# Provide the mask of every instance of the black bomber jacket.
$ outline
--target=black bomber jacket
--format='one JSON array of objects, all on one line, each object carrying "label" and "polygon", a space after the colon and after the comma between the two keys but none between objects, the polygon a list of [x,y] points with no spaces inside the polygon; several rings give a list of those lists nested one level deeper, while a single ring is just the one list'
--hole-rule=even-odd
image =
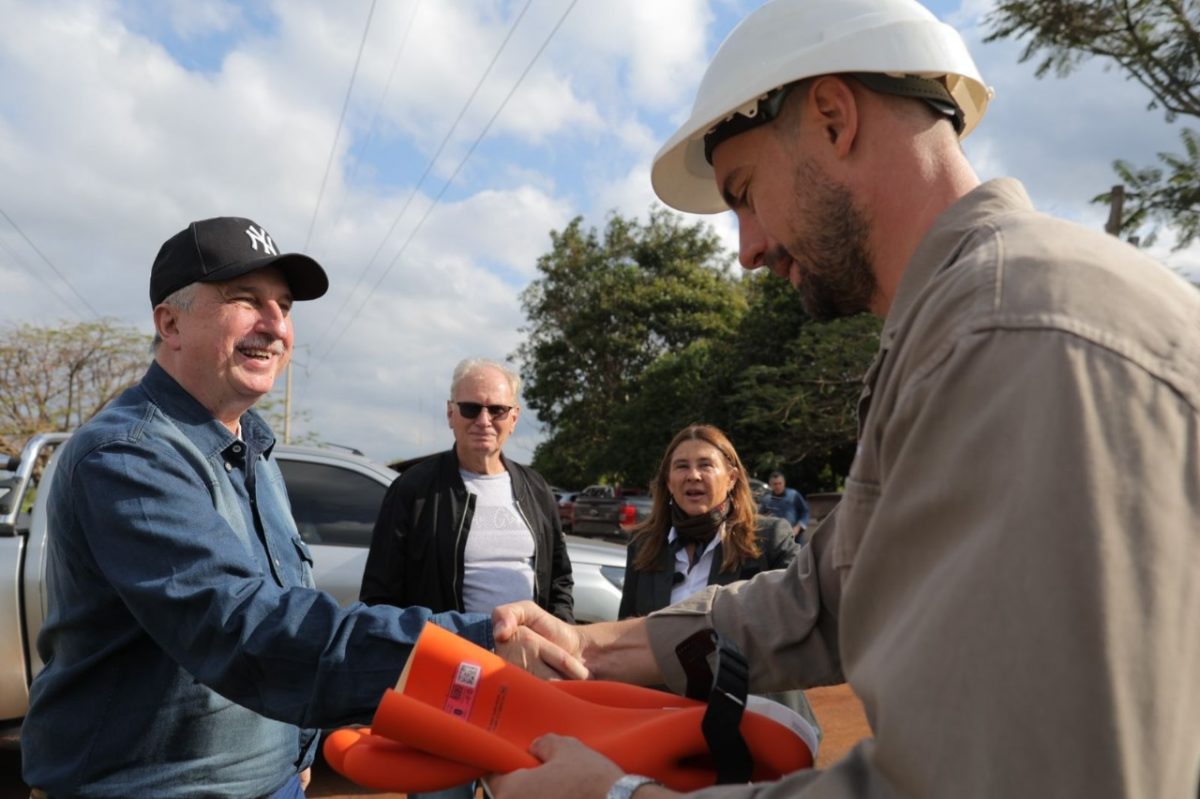
[{"label": "black bomber jacket", "polygon": [[[463,611],[464,551],[474,509],[474,496],[467,491],[459,472],[459,462],[453,449],[431,456],[396,478],[385,496],[374,529],[359,596],[367,604],[389,604],[401,607],[424,606],[435,612]],[[517,507],[535,537],[534,602],[557,617],[573,623],[573,576],[554,496],[544,478],[527,467],[505,458]]]}]

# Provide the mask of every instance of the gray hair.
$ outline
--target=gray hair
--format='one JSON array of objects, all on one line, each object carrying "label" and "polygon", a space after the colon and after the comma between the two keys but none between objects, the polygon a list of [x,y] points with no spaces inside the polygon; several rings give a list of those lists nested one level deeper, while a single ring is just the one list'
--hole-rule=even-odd
[{"label": "gray hair", "polygon": [[[198,287],[198,282],[193,282],[175,291],[162,300],[162,304],[169,305],[180,311],[189,311],[194,303]],[[155,354],[163,341],[156,328],[154,337],[150,348],[151,354]]]},{"label": "gray hair", "polygon": [[459,362],[454,369],[450,386],[449,401],[455,401],[457,388],[461,381],[471,374],[482,369],[490,368],[501,372],[510,385],[514,403],[519,401],[521,379],[518,374],[506,366],[493,360],[482,358],[468,358]]}]

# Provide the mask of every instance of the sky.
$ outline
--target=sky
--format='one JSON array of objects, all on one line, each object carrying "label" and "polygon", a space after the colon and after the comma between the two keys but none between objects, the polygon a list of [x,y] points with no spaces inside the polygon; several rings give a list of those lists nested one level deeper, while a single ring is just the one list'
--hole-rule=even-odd
[{"label": "sky", "polygon": [[[520,292],[537,276],[536,259],[550,249],[550,234],[580,215],[587,226],[602,228],[611,212],[645,219],[655,200],[648,178],[652,156],[688,113],[707,61],[729,31],[758,0],[0,0],[0,324],[66,324],[104,317],[152,334],[148,290],[149,268],[161,243],[196,218],[247,216],[266,228],[283,251],[304,251],[322,262],[331,280],[328,295],[295,307],[296,346],[292,384],[293,436],[308,433],[388,462],[444,449],[453,441],[444,414],[453,364],[465,357],[507,358],[524,339]],[[1088,201],[1115,183],[1114,159],[1149,166],[1159,151],[1178,151],[1178,126],[1148,107],[1149,93],[1119,72],[1091,62],[1068,78],[1037,79],[1014,42],[982,44],[982,20],[992,0],[927,0],[931,11],[961,31],[995,97],[980,127],[963,144],[980,177],[1018,176],[1040,209],[1100,229],[1108,210]],[[544,433],[532,412],[525,412],[505,452],[527,463]],[[1200,249],[1172,252],[1167,234],[1151,252],[1186,275],[1200,274]],[[737,230],[730,214],[688,218],[709,223],[734,250]]]}]

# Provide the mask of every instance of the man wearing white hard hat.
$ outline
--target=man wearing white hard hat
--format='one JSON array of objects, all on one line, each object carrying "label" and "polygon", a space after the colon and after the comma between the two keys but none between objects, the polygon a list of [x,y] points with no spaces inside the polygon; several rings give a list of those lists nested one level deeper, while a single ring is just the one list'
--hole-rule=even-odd
[{"label": "man wearing white hard hat", "polygon": [[[880,351],[867,375],[859,407],[859,447],[840,503],[789,569],[708,591],[641,620],[570,629],[525,603],[496,611],[499,638],[525,623],[581,656],[594,677],[683,688],[687,679],[675,646],[707,628],[732,641],[747,655],[750,690],[776,690],[848,681],[862,699],[873,734],[828,768],[799,771],[775,783],[722,785],[696,792],[697,797],[1196,797],[1200,789],[1200,295],[1177,276],[1112,237],[1039,214],[1015,179],[980,182],[958,144],[981,120],[991,96],[958,35],[912,0],[774,0],[745,18],[718,50],[700,86],[692,115],[654,159],[653,186],[667,204],[692,212],[734,211],[739,221],[741,263],[791,279],[808,311],[821,318],[869,311],[885,318]],[[496,798],[556,796],[652,799],[676,795],[561,737],[545,736],[532,749],[546,765],[494,779]]]}]

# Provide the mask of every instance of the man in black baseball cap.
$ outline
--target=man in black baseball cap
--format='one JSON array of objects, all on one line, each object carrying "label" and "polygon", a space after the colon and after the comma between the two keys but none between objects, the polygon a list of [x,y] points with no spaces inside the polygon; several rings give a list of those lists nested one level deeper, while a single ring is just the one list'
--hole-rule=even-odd
[{"label": "man in black baseball cap", "polygon": [[272,238],[263,227],[248,219],[236,217],[219,217],[194,222],[163,244],[153,264],[150,285],[151,306],[156,306],[174,292],[194,282],[224,281],[270,265],[280,268],[288,282],[294,300],[318,299],[328,288],[327,276],[321,266],[309,256],[294,253],[280,254]]},{"label": "man in black baseball cap", "polygon": [[313,589],[312,556],[296,529],[269,425],[252,407],[269,392],[293,350],[293,301],[318,298],[328,289],[325,272],[311,257],[281,253],[264,229],[248,219],[223,217],[193,223],[162,245],[149,284],[157,342],[146,376],[75,431],[58,455],[64,477],[47,488],[54,530],[47,557],[50,612],[37,642],[45,667],[33,681],[22,733],[23,775],[35,796],[301,798],[321,728],[370,721],[381,694],[396,683],[418,631],[430,619],[531,668],[541,668],[537,639],[495,644],[486,615],[434,614],[424,608],[340,606],[332,596]]},{"label": "man in black baseball cap", "polygon": [[219,217],[195,222],[163,243],[151,269],[150,298],[154,310],[156,363],[186,391],[236,435],[242,415],[271,390],[275,380],[290,360],[294,334],[289,312],[294,301],[319,298],[329,287],[325,272],[314,259],[298,253],[281,253],[266,229],[247,218]]}]

